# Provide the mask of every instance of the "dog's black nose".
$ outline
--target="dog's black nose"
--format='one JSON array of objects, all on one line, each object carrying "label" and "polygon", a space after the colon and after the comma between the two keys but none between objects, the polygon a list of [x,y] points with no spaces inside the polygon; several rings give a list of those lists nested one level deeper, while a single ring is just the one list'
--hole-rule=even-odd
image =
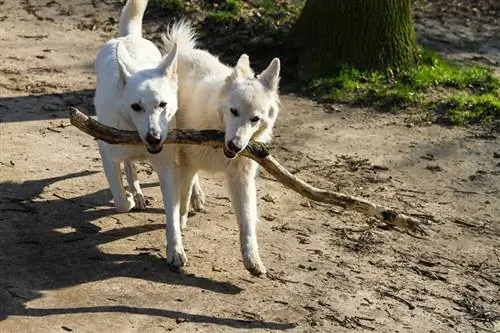
[{"label": "dog's black nose", "polygon": [[235,144],[234,140],[232,140],[227,143],[227,148],[231,151],[235,153],[237,153],[241,151],[242,149],[242,147],[236,144]]},{"label": "dog's black nose", "polygon": [[161,137],[159,133],[156,131],[152,130],[147,133],[146,138],[147,143],[151,144],[152,145],[156,145],[161,143]]}]

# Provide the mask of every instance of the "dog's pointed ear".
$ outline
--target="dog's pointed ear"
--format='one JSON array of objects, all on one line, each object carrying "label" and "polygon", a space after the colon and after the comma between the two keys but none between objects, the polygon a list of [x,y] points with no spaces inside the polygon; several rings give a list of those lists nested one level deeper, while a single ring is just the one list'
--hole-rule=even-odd
[{"label": "dog's pointed ear", "polygon": [[172,48],[168,54],[159,65],[159,70],[170,79],[176,81],[177,81],[177,60],[178,46],[175,42]]},{"label": "dog's pointed ear", "polygon": [[263,72],[258,75],[258,80],[267,88],[277,92],[280,78],[280,62],[279,58],[274,58],[269,65]]},{"label": "dog's pointed ear", "polygon": [[119,41],[116,47],[116,57],[120,71],[120,74],[123,80],[126,81],[137,71],[137,69],[132,58],[130,56],[123,42]]},{"label": "dog's pointed ear", "polygon": [[234,81],[240,78],[252,78],[254,77],[254,73],[250,66],[250,62],[249,57],[247,54],[242,54],[238,60],[236,66],[234,67],[232,75],[229,78]]},{"label": "dog's pointed ear", "polygon": [[238,60],[236,66],[234,67],[238,68],[242,69],[242,70],[250,68],[250,63],[249,56],[246,54],[242,54]]}]

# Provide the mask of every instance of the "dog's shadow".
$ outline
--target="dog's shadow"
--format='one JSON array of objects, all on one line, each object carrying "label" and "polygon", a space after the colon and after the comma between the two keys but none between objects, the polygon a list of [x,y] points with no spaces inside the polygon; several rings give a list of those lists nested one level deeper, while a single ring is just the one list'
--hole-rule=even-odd
[{"label": "dog's shadow", "polygon": [[[0,320],[12,315],[19,316],[44,316],[77,313],[120,312],[175,318],[181,317],[193,322],[211,323],[240,328],[265,328],[284,329],[294,327],[289,324],[213,317],[204,315],[197,315],[164,309],[131,307],[122,305],[114,306],[100,306],[81,308],[27,308],[24,304],[41,296],[40,290],[54,290],[115,277],[130,277],[173,285],[188,286],[230,295],[237,294],[243,290],[230,282],[218,281],[195,275],[171,272],[168,268],[164,259],[150,253],[130,254],[112,254],[101,251],[99,246],[115,240],[126,238],[153,230],[164,229],[164,223],[130,227],[124,226],[104,232],[90,222],[103,217],[115,215],[114,208],[93,209],[108,196],[107,189],[79,197],[69,198],[58,197],[54,200],[47,201],[39,197],[45,188],[60,181],[79,177],[85,183],[85,177],[95,173],[86,171],[46,179],[27,181],[22,183],[0,182],[0,245]],[[152,211],[162,213],[161,208]]]},{"label": "dog's shadow", "polygon": [[69,106],[79,107],[85,110],[87,114],[95,114],[93,103],[94,90],[86,89],[87,90],[74,91],[62,93],[55,93],[40,95],[33,95],[10,97],[0,97],[0,121],[5,123],[12,122],[46,120],[54,120],[67,119],[69,114]]}]

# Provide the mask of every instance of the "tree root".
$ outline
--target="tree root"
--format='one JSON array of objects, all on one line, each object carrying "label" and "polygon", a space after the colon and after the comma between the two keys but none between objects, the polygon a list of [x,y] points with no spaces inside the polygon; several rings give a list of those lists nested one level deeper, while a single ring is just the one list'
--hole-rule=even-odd
[{"label": "tree root", "polygon": [[[285,186],[312,200],[335,205],[372,216],[389,225],[426,234],[422,227],[424,222],[417,218],[403,214],[389,208],[375,204],[363,199],[340,193],[317,188],[305,182],[292,174],[282,166],[270,155],[268,146],[262,143],[251,141],[246,149],[239,154],[255,161]],[[144,144],[140,138],[137,132],[121,130],[104,125],[84,114],[74,107],[70,109],[70,120],[73,125],[84,132],[98,139],[111,144]],[[168,137],[165,141],[166,144],[189,144],[209,146],[215,148],[224,148],[224,133],[216,130],[205,130],[201,131],[174,129],[169,131]]]}]

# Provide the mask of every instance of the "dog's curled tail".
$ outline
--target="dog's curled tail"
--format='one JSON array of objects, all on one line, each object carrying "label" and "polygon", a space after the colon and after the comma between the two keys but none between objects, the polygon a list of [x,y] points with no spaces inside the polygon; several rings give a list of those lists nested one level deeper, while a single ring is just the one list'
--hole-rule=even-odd
[{"label": "dog's curled tail", "polygon": [[165,34],[162,34],[161,38],[162,38],[164,48],[167,52],[171,51],[176,42],[179,51],[184,51],[190,49],[194,49],[196,46],[196,33],[192,25],[189,21],[183,19],[179,21],[169,25]]},{"label": "dog's curled tail", "polygon": [[142,23],[143,17],[149,0],[128,0],[122,11],[119,24],[119,32],[120,36],[133,36],[142,37]]}]

